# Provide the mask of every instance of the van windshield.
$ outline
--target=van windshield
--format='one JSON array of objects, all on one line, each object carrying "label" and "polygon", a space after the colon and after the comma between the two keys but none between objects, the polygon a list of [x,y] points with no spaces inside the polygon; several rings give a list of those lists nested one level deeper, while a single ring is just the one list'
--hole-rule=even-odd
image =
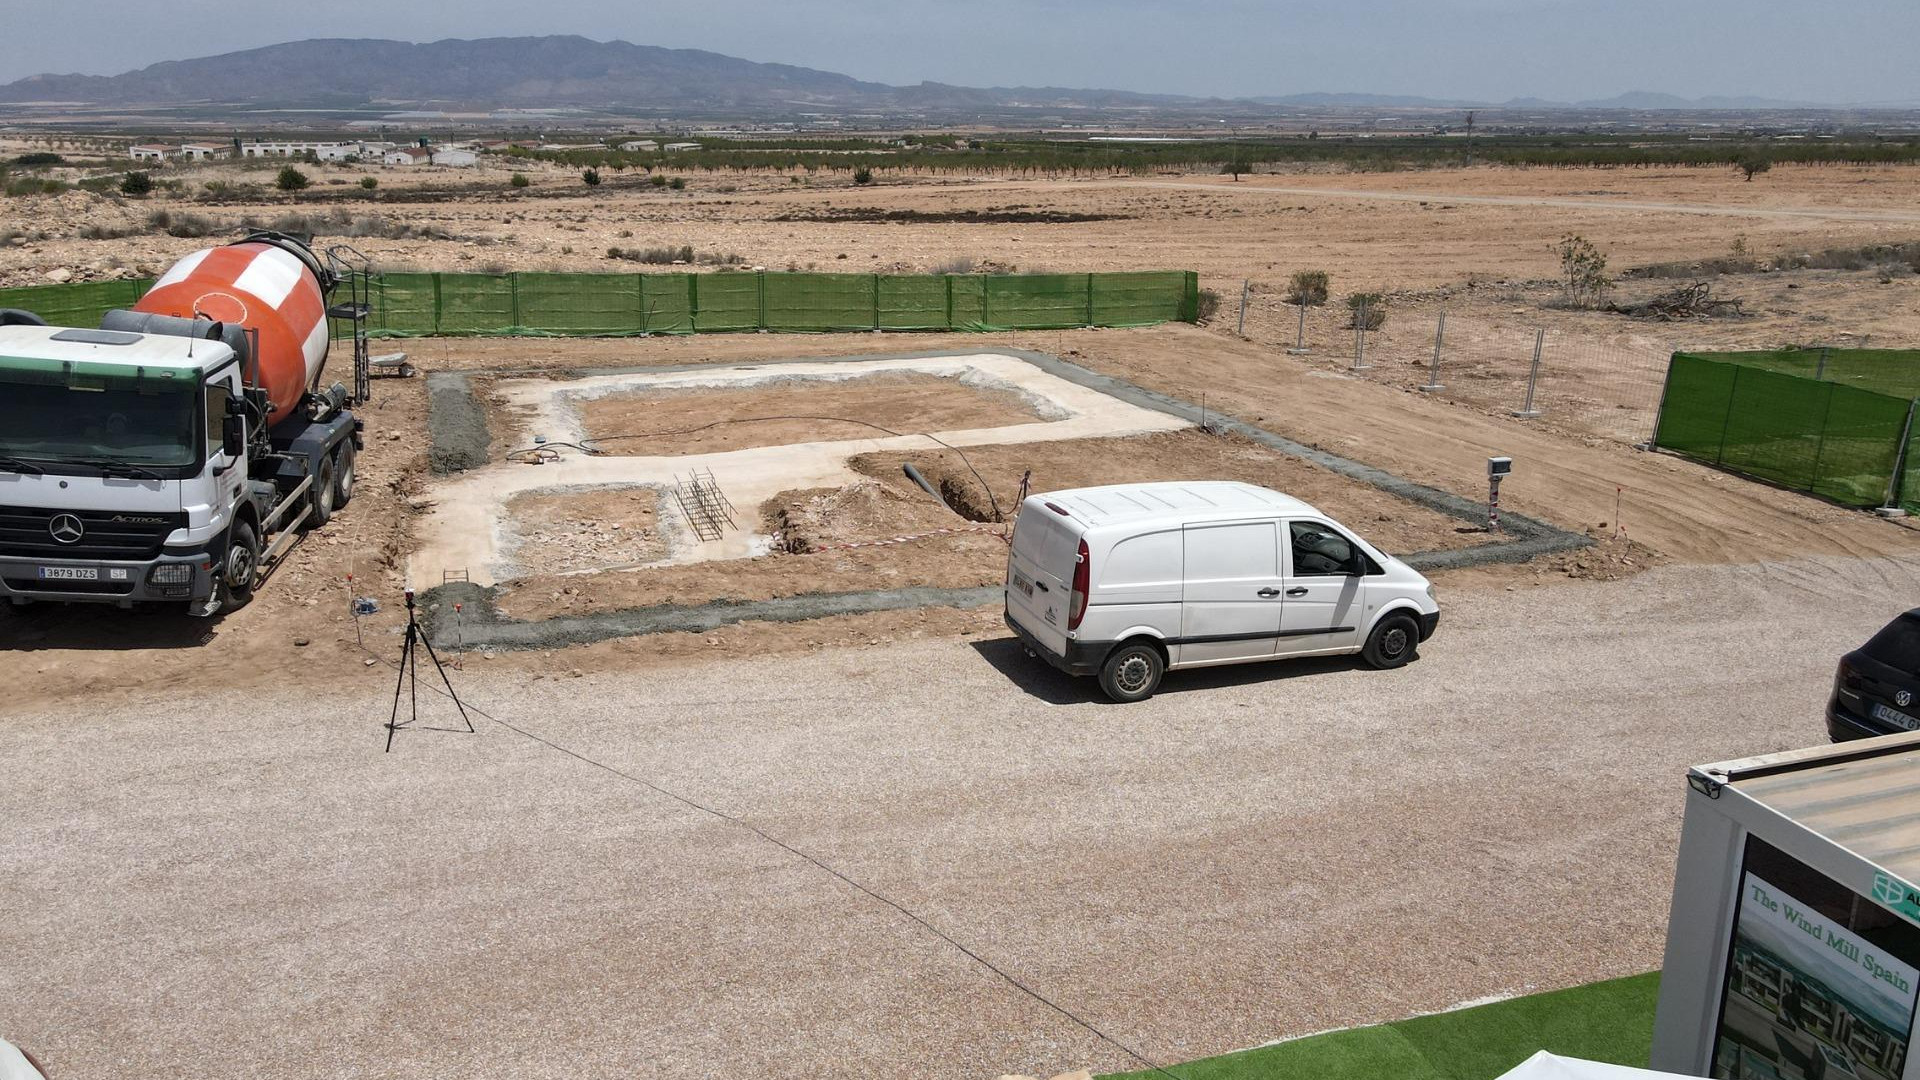
[{"label": "van windshield", "polygon": [[118,375],[100,376],[28,370],[0,370],[0,454],[52,469],[63,464],[86,465],[106,461],[142,466],[188,467],[197,464],[205,437],[198,424],[198,383],[192,380],[169,381]]}]

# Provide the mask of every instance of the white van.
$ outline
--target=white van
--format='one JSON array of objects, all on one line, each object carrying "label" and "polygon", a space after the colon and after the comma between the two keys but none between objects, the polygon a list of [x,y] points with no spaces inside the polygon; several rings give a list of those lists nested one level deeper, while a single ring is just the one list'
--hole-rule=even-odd
[{"label": "white van", "polygon": [[1098,675],[1102,689],[1117,702],[1139,701],[1153,695],[1165,670],[1305,656],[1359,652],[1374,667],[1395,668],[1408,662],[1437,626],[1438,609],[1431,583],[1414,569],[1375,548],[1307,503],[1268,489],[1238,482],[1166,482],[1087,488],[1032,495],[1022,504],[1011,546],[1005,588],[1005,620],[1030,650],[1071,675]]}]

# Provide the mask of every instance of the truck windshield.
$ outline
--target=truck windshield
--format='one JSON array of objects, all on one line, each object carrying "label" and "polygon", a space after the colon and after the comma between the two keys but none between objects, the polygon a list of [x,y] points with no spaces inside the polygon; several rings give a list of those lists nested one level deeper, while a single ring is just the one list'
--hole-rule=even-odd
[{"label": "truck windshield", "polygon": [[196,464],[206,436],[197,423],[198,384],[191,379],[178,386],[151,378],[59,376],[41,372],[0,372],[0,455],[51,466],[67,462],[111,462],[131,465],[184,467]]}]

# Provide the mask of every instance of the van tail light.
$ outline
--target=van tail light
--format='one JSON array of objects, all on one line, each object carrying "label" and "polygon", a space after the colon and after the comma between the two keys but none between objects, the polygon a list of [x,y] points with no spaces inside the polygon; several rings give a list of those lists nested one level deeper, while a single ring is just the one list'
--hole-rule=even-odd
[{"label": "van tail light", "polygon": [[1077,630],[1081,623],[1087,607],[1090,588],[1090,552],[1086,542],[1082,540],[1078,543],[1077,557],[1073,577],[1070,596],[1067,629],[1071,631]]}]

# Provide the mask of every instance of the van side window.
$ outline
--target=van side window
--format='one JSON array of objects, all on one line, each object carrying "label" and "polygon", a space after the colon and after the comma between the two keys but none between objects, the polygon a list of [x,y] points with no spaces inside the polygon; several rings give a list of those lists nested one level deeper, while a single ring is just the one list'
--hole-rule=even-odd
[{"label": "van side window", "polygon": [[206,391],[206,455],[211,457],[221,452],[223,444],[223,427],[232,393],[230,388],[224,381],[207,384]]},{"label": "van side window", "polygon": [[1101,585],[1110,587],[1180,582],[1182,573],[1182,539],[1179,531],[1165,531],[1130,537],[1117,543],[1102,562]]},{"label": "van side window", "polygon": [[1355,545],[1323,523],[1308,521],[1293,521],[1289,523],[1293,563],[1293,574],[1297,576],[1351,576],[1361,571],[1363,564],[1357,559]]}]

